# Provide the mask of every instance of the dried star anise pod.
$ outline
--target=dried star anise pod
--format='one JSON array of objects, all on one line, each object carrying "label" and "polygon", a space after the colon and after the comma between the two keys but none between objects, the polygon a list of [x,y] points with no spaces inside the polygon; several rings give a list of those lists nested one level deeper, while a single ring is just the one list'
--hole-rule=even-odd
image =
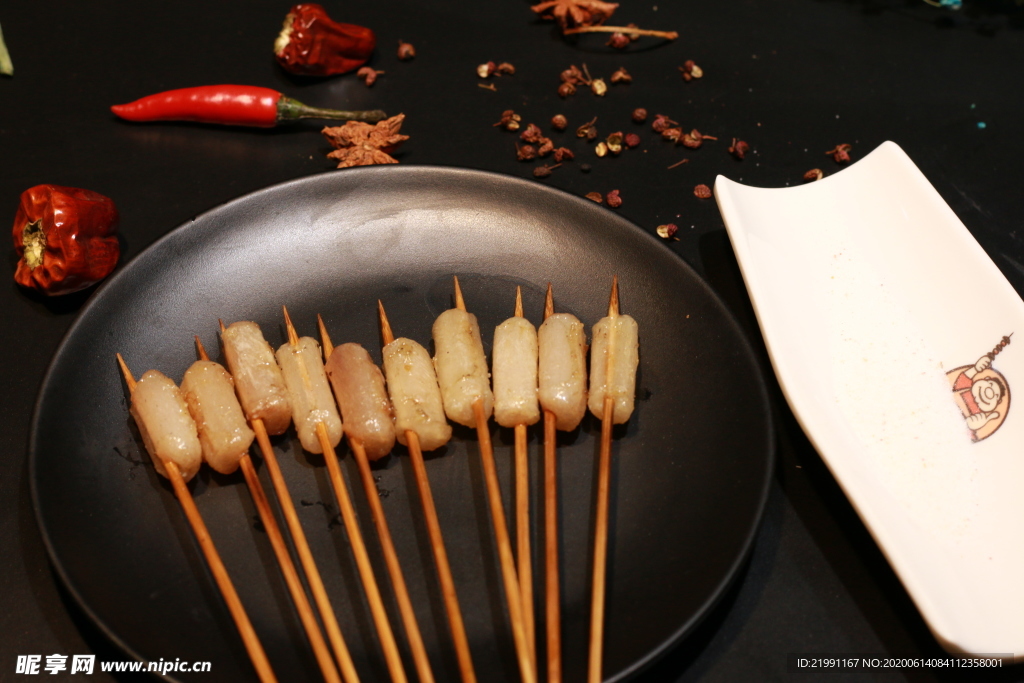
[{"label": "dried star anise pod", "polygon": [[620,132],[616,132],[611,134],[606,138],[606,142],[608,149],[612,154],[617,155],[622,151],[624,140],[624,135]]},{"label": "dried star anise pod", "polygon": [[733,138],[732,145],[726,150],[738,160],[743,160],[750,148],[749,144],[744,141]]},{"label": "dried star anise pod", "polygon": [[636,133],[631,133],[626,135],[624,139],[625,143],[629,148],[633,148],[637,147],[641,143],[641,139]]},{"label": "dried star anise pod", "polygon": [[554,146],[552,141],[548,138],[542,136],[539,141],[540,145],[538,149],[538,155],[542,157],[546,156],[554,150]]},{"label": "dried star anise pod", "polygon": [[576,131],[576,136],[579,138],[586,138],[590,141],[596,137],[596,129],[595,124],[598,117],[594,117],[592,120],[579,126]]},{"label": "dried star anise pod", "polygon": [[555,149],[553,153],[553,157],[556,162],[560,163],[563,161],[574,160],[574,153],[569,149],[565,147],[560,147]]},{"label": "dried star anise pod", "polygon": [[623,202],[620,196],[620,191],[617,189],[607,192],[605,197],[605,201],[610,208],[617,208],[621,206]]},{"label": "dried star anise pod", "polygon": [[338,160],[338,169],[354,166],[399,163],[390,154],[410,136],[398,134],[405,117],[403,113],[371,125],[361,122],[350,121],[341,126],[324,128],[321,132],[336,149],[328,154],[329,158]]},{"label": "dried star anise pod", "polygon": [[624,83],[632,83],[632,77],[625,68],[620,68],[611,74],[609,81],[613,84]]},{"label": "dried star anise pod", "polygon": [[376,80],[379,74],[383,74],[386,72],[376,70],[371,67],[366,66],[359,68],[356,73],[356,77],[363,81],[367,87],[372,86]]},{"label": "dried star anise pod", "polygon": [[477,75],[481,78],[485,79],[490,77],[494,74],[497,67],[493,61],[489,61],[479,65],[476,68]]},{"label": "dried star anise pod", "polygon": [[500,126],[510,131],[518,130],[520,127],[521,116],[515,113],[514,110],[504,110],[498,123],[492,124],[496,127]]},{"label": "dried star anise pod", "polygon": [[632,120],[636,123],[642,123],[646,121],[648,113],[646,109],[642,108],[636,108],[632,113]]},{"label": "dried star anise pod", "polygon": [[498,64],[495,71],[499,75],[515,75],[515,69],[514,65],[508,62],[503,62]]},{"label": "dried star anise pod", "polygon": [[683,135],[679,142],[685,146],[692,149],[696,149],[702,146],[704,140],[717,140],[718,137],[702,134],[696,129],[694,129]]},{"label": "dried star anise pod", "polygon": [[678,126],[678,123],[670,119],[667,115],[661,114],[657,114],[652,124],[652,130],[655,132],[660,133],[673,126]]},{"label": "dried star anise pod", "polygon": [[527,127],[520,135],[520,139],[525,142],[533,144],[539,142],[543,136],[541,129],[537,125],[530,123]]},{"label": "dried star anise pod", "polygon": [[675,224],[669,223],[657,226],[656,231],[659,237],[666,239],[672,239],[678,230],[678,228]]},{"label": "dried star anise pod", "polygon": [[551,118],[551,126],[557,131],[564,131],[568,124],[566,117],[563,115],[559,114]]},{"label": "dried star anise pod", "polygon": [[409,60],[415,57],[415,49],[412,44],[399,40],[397,55],[398,59],[405,61],[405,60]]},{"label": "dried star anise pod", "polygon": [[601,24],[612,15],[619,3],[610,3],[599,0],[547,0],[531,7],[534,12],[543,18],[555,19],[563,30],[567,28],[597,25]]},{"label": "dried star anise pod", "polygon": [[555,165],[551,166],[546,165],[540,166],[534,169],[533,172],[534,177],[539,178],[544,178],[550,176],[553,170],[561,165],[560,163],[556,163]]},{"label": "dried star anise pod", "polygon": [[576,90],[575,86],[572,83],[564,82],[559,87],[557,92],[560,97],[564,98],[569,96],[575,94]]},{"label": "dried star anise pod", "polygon": [[669,141],[674,142],[678,142],[683,135],[683,132],[681,128],[673,127],[664,129],[661,133],[662,138]]},{"label": "dried star anise pod", "polygon": [[712,196],[712,192],[710,188],[705,184],[699,184],[694,187],[693,193],[696,197],[700,199],[707,199]]},{"label": "dried star anise pod", "polygon": [[529,161],[537,157],[537,153],[536,148],[532,145],[528,144],[520,146],[517,143],[516,147],[517,153],[517,159],[520,161]]},{"label": "dried star anise pod", "polygon": [[616,49],[625,49],[631,42],[629,37],[622,33],[615,32],[606,43],[606,46]]},{"label": "dried star anise pod", "polygon": [[702,77],[703,73],[702,69],[691,60],[687,60],[684,65],[678,68],[681,73],[684,80],[689,82],[693,79],[698,79]]},{"label": "dried star anise pod", "polygon": [[806,172],[803,176],[803,180],[809,182],[820,180],[825,176],[822,170],[818,168],[814,168]]},{"label": "dried star anise pod", "polygon": [[844,143],[838,145],[832,150],[825,153],[828,155],[832,155],[836,163],[847,163],[851,160],[848,152],[852,149],[852,145]]},{"label": "dried star anise pod", "polygon": [[598,192],[590,192],[585,195],[585,197],[599,204],[603,203],[604,199],[602,194]]}]

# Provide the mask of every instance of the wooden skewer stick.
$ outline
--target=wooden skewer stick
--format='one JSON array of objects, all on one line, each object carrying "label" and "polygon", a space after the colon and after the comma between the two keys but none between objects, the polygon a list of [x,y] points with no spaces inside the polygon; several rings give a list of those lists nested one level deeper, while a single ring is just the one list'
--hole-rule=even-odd
[{"label": "wooden skewer stick", "polygon": [[[289,591],[325,681],[340,683],[341,679],[339,675],[297,571],[250,456],[247,452],[240,460],[240,465],[251,495],[267,534]],[[200,360],[210,360],[200,339],[196,336],[195,341]]]},{"label": "wooden skewer stick", "polygon": [[[529,472],[527,438],[527,428],[525,424],[519,424],[514,427],[515,482],[516,508],[517,557],[517,568],[522,601],[524,630],[530,651],[531,666],[536,675],[537,669],[531,547],[530,540],[529,499]],[[515,310],[514,315],[523,318],[523,310],[521,288],[517,286]]]},{"label": "wooden skewer stick", "polygon": [[[418,436],[414,430],[407,430],[404,434],[420,497],[436,568],[438,575],[461,676],[463,683],[476,683],[476,678],[463,619],[434,501],[430,487]],[[394,341],[394,336],[382,303],[378,302],[382,341],[385,347]]]},{"label": "wooden skewer stick", "polygon": [[[409,642],[420,683],[433,683],[434,679],[428,656],[416,618],[412,603],[376,485],[364,447],[360,439],[350,436],[348,439],[351,450],[359,468],[360,476],[378,534],[406,633]],[[324,357],[327,361],[333,352],[334,347],[322,318],[318,314],[318,325],[321,337]]]},{"label": "wooden skewer stick", "polygon": [[[379,636],[387,667],[393,683],[406,683],[407,679],[393,632],[391,628],[349,493],[335,450],[331,443],[325,424],[321,421],[316,424],[317,435],[321,446],[331,482],[362,583],[366,594],[372,617]],[[288,339],[293,348],[298,346],[299,339],[286,308],[283,309]]]},{"label": "wooden skewer stick", "polygon": [[[546,635],[548,672],[547,683],[561,683],[562,674],[561,655],[560,588],[559,574],[558,539],[557,476],[556,445],[557,440],[556,419],[554,412],[544,409],[544,517],[545,539],[545,601]],[[546,293],[544,315],[545,320],[554,314],[552,288],[549,282]]]},{"label": "wooden skewer stick", "polygon": [[[602,666],[606,581],[606,568],[611,447],[614,401],[608,390],[612,375],[612,351],[614,347],[613,339],[609,337],[605,375],[606,389],[603,408],[598,477],[593,568],[589,654],[588,683],[602,683]],[[619,314],[617,275],[613,282],[607,317],[616,318]],[[614,325],[608,335],[614,335]]]},{"label": "wooden skewer stick", "polygon": [[[163,465],[176,495],[191,526],[196,539],[205,557],[209,568],[230,612],[261,683],[276,683],[276,678],[263,648],[243,606],[204,522],[176,463],[165,459]],[[117,353],[117,359],[130,394],[134,392],[136,382],[121,355]]]},{"label": "wooden skewer stick", "polygon": [[[472,404],[492,521],[498,548],[499,560],[506,596],[513,637],[523,683],[535,683],[536,677],[531,661],[530,650],[524,626],[522,598],[501,497],[500,485],[495,465],[488,421],[483,409],[483,398],[477,398]],[[457,277],[454,281],[456,307],[462,311],[466,309]]]},{"label": "wooden skewer stick", "polygon": [[[268,434],[262,419],[247,416],[256,437],[283,515],[322,621],[343,678],[348,683],[359,683],[359,678],[355,666],[341,632],[335,612],[329,598],[285,481]],[[218,320],[221,334],[226,330],[223,322]]]}]

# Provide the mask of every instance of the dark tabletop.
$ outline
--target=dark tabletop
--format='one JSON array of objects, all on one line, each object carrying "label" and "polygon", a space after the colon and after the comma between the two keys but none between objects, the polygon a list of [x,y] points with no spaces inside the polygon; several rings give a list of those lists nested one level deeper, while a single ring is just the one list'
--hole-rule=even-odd
[{"label": "dark tabletop", "polygon": [[[390,1],[327,4],[333,18],[372,27],[379,40],[371,65],[386,72],[369,90],[351,75],[317,81],[288,77],[269,54],[288,4],[268,2],[3,3],[0,23],[16,69],[14,78],[0,77],[0,208],[13,218],[20,192],[43,182],[91,189],[115,199],[121,213],[122,265],[167,231],[218,204],[270,184],[331,170],[316,121],[270,131],[185,124],[129,125],[114,118],[107,108],[153,92],[201,84],[238,83],[271,87],[313,105],[379,109],[407,115],[400,163],[454,165],[529,177],[536,164],[516,161],[514,135],[491,126],[507,108],[546,129],[553,114],[564,113],[571,129],[555,138],[577,155],[542,181],[575,194],[621,190],[621,215],[649,230],[672,221],[680,229],[670,248],[705,277],[737,316],[757,350],[767,376],[778,430],[777,467],[763,521],[748,563],[715,609],[686,641],[639,678],[644,681],[835,680],[948,680],[968,677],[948,670],[797,674],[787,670],[787,654],[839,652],[920,656],[942,654],[902,586],[793,417],[778,389],[714,199],[696,199],[694,185],[712,185],[717,174],[765,188],[799,184],[805,171],[819,167],[828,175],[841,169],[825,152],[848,142],[854,162],[885,140],[894,140],[909,154],[1019,292],[1024,292],[1024,195],[1019,188],[1024,147],[1024,6],[1009,0],[968,0],[960,12],[933,7],[920,0],[775,0],[771,2],[623,2],[613,21],[680,32],[674,44],[645,38],[619,53],[605,46],[604,36],[563,39],[551,23],[536,20],[527,2]],[[17,257],[8,249],[8,284],[0,288],[3,363],[0,380],[0,680],[32,680],[14,675],[17,654],[96,654],[104,660],[124,659],[66,595],[50,565],[33,516],[26,463],[27,442],[34,401],[52,353],[92,290],[52,300],[24,292],[10,278]],[[625,66],[634,79],[599,98],[584,89],[565,101],[556,95],[561,70],[585,63],[595,77]],[[629,118],[636,106],[720,138],[696,151],[673,145]],[[571,131],[596,115],[602,135],[618,130],[640,134],[641,147],[603,160]],[[480,88],[475,66],[488,60],[513,62],[517,74],[490,81],[497,91]],[[704,70],[704,78],[685,83],[677,68],[690,58]],[[1010,667],[971,680],[1021,680],[1024,671]],[[415,44],[416,59],[399,63],[394,50],[400,38]],[[753,149],[742,162],[725,152],[735,136]],[[89,681],[127,680],[96,672]]]}]

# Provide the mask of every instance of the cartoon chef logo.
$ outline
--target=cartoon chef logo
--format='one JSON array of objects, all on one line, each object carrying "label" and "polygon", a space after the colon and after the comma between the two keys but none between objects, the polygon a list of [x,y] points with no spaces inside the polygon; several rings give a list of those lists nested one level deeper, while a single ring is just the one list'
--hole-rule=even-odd
[{"label": "cartoon chef logo", "polygon": [[1004,337],[990,352],[983,355],[972,365],[962,366],[946,372],[954,397],[974,441],[981,441],[997,431],[1007,417],[1010,401],[1009,386],[1005,377],[991,366],[995,356],[1010,343],[1011,334]]}]

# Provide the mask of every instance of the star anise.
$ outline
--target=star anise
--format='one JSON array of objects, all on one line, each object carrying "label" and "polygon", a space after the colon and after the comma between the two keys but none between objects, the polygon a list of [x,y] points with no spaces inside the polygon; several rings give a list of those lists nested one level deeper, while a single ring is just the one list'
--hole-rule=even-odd
[{"label": "star anise", "polygon": [[599,0],[547,0],[531,7],[533,11],[542,17],[556,20],[563,30],[567,28],[597,25],[601,24],[610,17],[618,7],[618,3],[610,3]]},{"label": "star anise", "polygon": [[404,141],[410,137],[398,133],[404,120],[404,114],[400,114],[371,125],[361,122],[350,121],[341,126],[324,128],[321,132],[336,149],[327,156],[338,161],[338,168],[345,168],[354,166],[399,163],[390,154]]}]

